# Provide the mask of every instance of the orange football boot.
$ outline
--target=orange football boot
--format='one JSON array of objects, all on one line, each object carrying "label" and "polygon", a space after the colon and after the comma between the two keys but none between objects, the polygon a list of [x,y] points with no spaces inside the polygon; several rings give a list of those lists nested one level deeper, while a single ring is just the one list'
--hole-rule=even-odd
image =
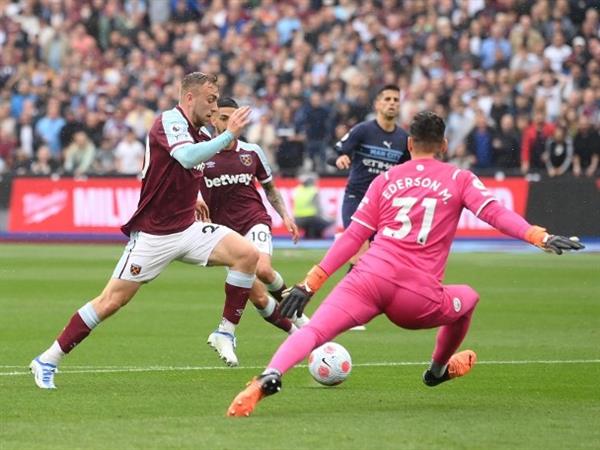
[{"label": "orange football boot", "polygon": [[445,373],[440,377],[435,377],[429,369],[424,372],[423,377],[423,382],[428,386],[432,387],[449,380],[466,375],[476,363],[477,357],[475,352],[471,350],[464,350],[466,351],[459,352],[453,355],[450,359]]},{"label": "orange football boot", "polygon": [[246,384],[247,387],[236,396],[228,408],[226,415],[230,417],[248,417],[253,411],[260,400],[269,395],[275,394],[281,390],[281,376],[277,373],[269,373],[254,378]]}]

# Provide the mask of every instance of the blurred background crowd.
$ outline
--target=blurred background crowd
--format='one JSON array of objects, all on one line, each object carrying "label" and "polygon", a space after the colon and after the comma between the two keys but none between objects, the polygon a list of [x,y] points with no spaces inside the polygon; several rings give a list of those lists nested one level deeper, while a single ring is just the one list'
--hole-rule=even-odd
[{"label": "blurred background crowd", "polygon": [[293,177],[304,170],[335,174],[336,169],[320,162],[333,153],[333,145],[356,123],[371,117],[374,92],[384,84],[397,84],[401,92],[400,126],[406,128],[415,112],[431,109],[446,118],[449,147],[446,157],[456,164],[483,174],[524,174],[597,176],[600,145],[600,0],[309,0],[287,1],[259,0],[0,0],[0,172],[33,175],[137,174],[142,166],[145,137],[157,114],[177,105],[179,81],[185,73],[197,70],[219,74],[221,93],[253,107],[252,123],[244,136],[264,148],[277,174]]}]

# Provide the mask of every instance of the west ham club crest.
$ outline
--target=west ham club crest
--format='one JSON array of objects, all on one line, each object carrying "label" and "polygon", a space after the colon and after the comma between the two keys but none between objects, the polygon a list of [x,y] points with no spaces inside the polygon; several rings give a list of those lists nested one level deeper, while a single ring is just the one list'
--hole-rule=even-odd
[{"label": "west ham club crest", "polygon": [[136,264],[131,263],[130,270],[131,275],[136,276],[140,274],[142,269],[142,267]]},{"label": "west ham club crest", "polygon": [[252,164],[252,156],[248,154],[240,154],[239,156],[241,161],[243,165],[247,166],[251,166]]}]

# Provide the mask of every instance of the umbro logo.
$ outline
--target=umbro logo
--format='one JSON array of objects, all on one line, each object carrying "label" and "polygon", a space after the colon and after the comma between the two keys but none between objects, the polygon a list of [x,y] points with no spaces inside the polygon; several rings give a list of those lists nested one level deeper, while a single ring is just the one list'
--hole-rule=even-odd
[{"label": "umbro logo", "polygon": [[216,162],[214,161],[209,160],[204,163],[206,169],[214,168],[216,166]]}]

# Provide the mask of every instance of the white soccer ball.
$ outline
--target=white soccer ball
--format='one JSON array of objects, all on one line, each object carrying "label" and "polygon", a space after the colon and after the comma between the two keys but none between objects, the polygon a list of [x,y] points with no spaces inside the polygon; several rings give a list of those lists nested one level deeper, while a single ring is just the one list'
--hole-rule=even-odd
[{"label": "white soccer ball", "polygon": [[324,385],[331,386],[340,384],[347,378],[351,371],[352,367],[351,357],[347,350],[342,346],[334,342],[328,342],[313,350],[309,356],[308,361],[308,369],[313,378],[318,382]]}]

